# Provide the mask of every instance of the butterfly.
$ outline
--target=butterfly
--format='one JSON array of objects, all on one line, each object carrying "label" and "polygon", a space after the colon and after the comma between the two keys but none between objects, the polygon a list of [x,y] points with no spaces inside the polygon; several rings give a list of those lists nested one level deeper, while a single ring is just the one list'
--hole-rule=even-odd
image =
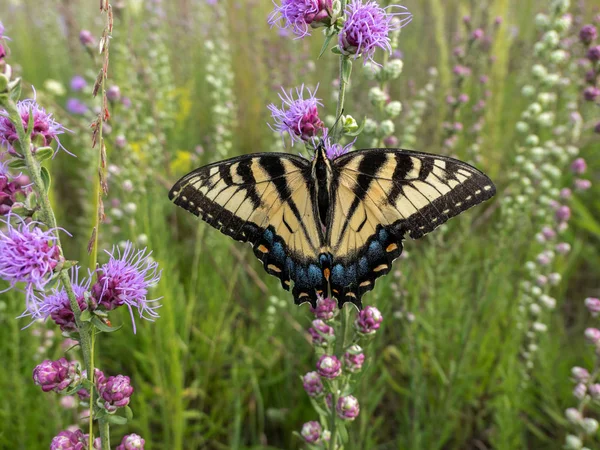
[{"label": "butterfly", "polygon": [[292,292],[296,304],[307,302],[316,307],[318,296],[333,295],[338,301],[339,308],[348,301],[362,309],[361,297],[373,289],[376,279],[389,272],[393,261],[401,254],[405,235],[417,240],[454,216],[494,196],[496,188],[487,176],[468,164],[452,158],[407,150],[378,148],[353,151],[329,160],[322,142],[317,146],[313,160],[286,153],[259,153],[240,156],[201,167],[182,177],[171,189],[168,196],[177,205],[189,211],[220,231],[236,240],[250,243],[256,256],[262,263],[266,272],[279,278],[283,288]]}]

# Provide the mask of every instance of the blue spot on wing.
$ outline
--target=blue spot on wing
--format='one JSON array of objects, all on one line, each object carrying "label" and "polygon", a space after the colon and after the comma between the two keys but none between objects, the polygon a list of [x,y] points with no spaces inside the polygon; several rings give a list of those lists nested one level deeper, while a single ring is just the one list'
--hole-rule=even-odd
[{"label": "blue spot on wing", "polygon": [[344,277],[344,268],[341,264],[337,264],[332,268],[331,273],[331,283],[335,285],[339,285],[339,286],[343,285]]},{"label": "blue spot on wing", "polygon": [[272,254],[276,261],[282,264],[285,259],[286,259],[286,255],[283,246],[280,242],[277,242],[273,245],[272,250]]},{"label": "blue spot on wing", "polygon": [[374,260],[376,260],[380,258],[384,254],[383,249],[380,243],[376,241],[372,241],[368,249],[368,255],[369,259]]},{"label": "blue spot on wing", "polygon": [[269,244],[273,244],[274,236],[273,230],[267,229],[264,232],[264,238]]},{"label": "blue spot on wing", "polygon": [[310,285],[315,286],[319,286],[323,281],[323,275],[319,267],[313,264],[311,264],[308,268],[308,277]]},{"label": "blue spot on wing", "polygon": [[368,258],[364,256],[362,257],[361,257],[358,263],[358,273],[359,277],[364,277],[369,271],[369,264],[367,259]]}]

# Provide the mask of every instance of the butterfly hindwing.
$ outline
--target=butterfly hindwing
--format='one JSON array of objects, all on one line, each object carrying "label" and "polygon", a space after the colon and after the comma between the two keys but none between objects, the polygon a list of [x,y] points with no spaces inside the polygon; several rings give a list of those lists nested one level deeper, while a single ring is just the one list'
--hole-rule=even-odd
[{"label": "butterfly hindwing", "polygon": [[181,178],[170,191],[169,198],[178,205],[198,216],[223,233],[239,241],[250,243],[256,256],[261,260],[266,271],[279,278],[284,288],[288,291],[293,281],[293,293],[296,303],[308,301],[316,305],[317,292],[327,292],[327,282],[324,277],[319,252],[325,242],[314,203],[314,188],[310,176],[311,167],[309,161],[295,155],[272,153],[264,153],[238,157],[202,167]]},{"label": "butterfly hindwing", "polygon": [[332,207],[329,218],[326,239],[333,255],[330,283],[333,294],[338,298],[341,304],[350,301],[361,307],[361,298],[364,293],[372,289],[377,278],[389,272],[393,262],[402,252],[402,240],[406,234],[414,239],[420,238],[451,218],[473,206],[492,197],[495,193],[495,187],[486,175],[469,165],[454,159],[416,152],[392,149],[367,149],[346,154],[334,160],[334,181],[332,189]]}]

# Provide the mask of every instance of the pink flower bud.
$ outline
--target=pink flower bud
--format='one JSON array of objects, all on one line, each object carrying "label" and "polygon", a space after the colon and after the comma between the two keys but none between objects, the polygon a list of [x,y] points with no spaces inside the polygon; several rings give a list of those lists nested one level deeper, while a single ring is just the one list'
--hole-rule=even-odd
[{"label": "pink flower bud", "polygon": [[320,424],[316,421],[312,421],[304,424],[301,431],[301,435],[307,443],[311,444],[318,443],[321,437],[322,428]]},{"label": "pink flower bud", "polygon": [[590,297],[585,299],[584,303],[587,308],[593,317],[597,317],[600,312],[600,299]]},{"label": "pink flower bud", "polygon": [[332,355],[322,355],[319,359],[316,366],[318,374],[323,377],[329,379],[334,379],[341,375],[341,363],[336,356]]},{"label": "pink flower bud", "polygon": [[351,395],[346,396],[339,397],[336,407],[336,411],[338,416],[342,419],[351,421],[355,419],[359,414],[360,410],[359,404],[356,398]]},{"label": "pink flower bud", "polygon": [[595,345],[599,343],[600,341],[600,330],[596,328],[587,328],[584,333],[586,338],[590,344]]}]

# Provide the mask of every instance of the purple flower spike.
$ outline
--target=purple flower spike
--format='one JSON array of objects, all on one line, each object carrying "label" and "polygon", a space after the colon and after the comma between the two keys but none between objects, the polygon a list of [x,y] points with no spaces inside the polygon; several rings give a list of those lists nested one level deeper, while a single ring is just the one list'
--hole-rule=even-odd
[{"label": "purple flower spike", "polygon": [[382,322],[383,318],[379,310],[375,307],[371,306],[367,306],[366,308],[359,312],[357,319],[355,321],[355,326],[359,333],[363,335],[373,335],[379,328]]},{"label": "purple flower spike", "polygon": [[67,112],[68,110],[71,114],[78,115],[82,115],[86,113],[89,109],[85,103],[80,100],[76,98],[69,98],[67,101],[66,106]]},{"label": "purple flower spike", "polygon": [[316,318],[326,321],[333,319],[335,315],[337,305],[336,301],[328,297],[324,298],[319,298],[317,302],[317,307],[315,308],[311,307],[311,312],[315,313]]},{"label": "purple flower spike", "polygon": [[360,410],[359,404],[356,398],[351,395],[346,396],[339,397],[336,407],[336,411],[339,418],[350,421],[354,420],[359,414]]},{"label": "purple flower spike", "polygon": [[587,168],[587,165],[585,159],[581,158],[576,158],[571,165],[571,169],[574,174],[576,174],[580,175],[586,172]]},{"label": "purple flower spike", "polygon": [[587,308],[593,317],[597,317],[600,313],[600,299],[590,297],[585,299],[584,303]]},{"label": "purple flower spike", "polygon": [[50,446],[50,450],[86,450],[88,442],[88,435],[83,433],[81,430],[77,429],[78,430],[72,431],[66,430],[61,432],[56,436],[52,440]]},{"label": "purple flower spike", "polygon": [[283,20],[284,24],[281,28],[291,28],[298,38],[302,38],[310,34],[309,27],[316,28],[320,26],[329,26],[332,12],[332,0],[282,0],[281,6],[277,6],[273,12],[269,17],[268,23],[272,26],[279,23]]},{"label": "purple flower spike", "polygon": [[587,45],[591,44],[597,37],[598,33],[596,27],[592,25],[584,25],[580,31],[579,36],[581,42]]},{"label": "purple flower spike", "polygon": [[320,100],[315,97],[318,87],[312,92],[308,89],[309,98],[303,99],[304,88],[304,84],[300,88],[296,88],[297,99],[293,99],[293,91],[288,92],[284,91],[279,96],[282,101],[282,107],[278,108],[273,104],[268,106],[269,109],[275,122],[274,126],[269,125],[272,130],[279,132],[282,136],[286,133],[290,134],[292,146],[297,141],[303,141],[308,142],[318,135],[323,128],[323,124],[318,115],[318,106],[323,106]]},{"label": "purple flower spike", "polygon": [[157,300],[147,300],[147,294],[149,288],[160,280],[162,271],[158,271],[158,263],[150,259],[151,252],[147,253],[147,249],[135,251],[131,242],[127,242],[123,251],[113,248],[112,253],[107,252],[110,256],[109,262],[103,265],[98,271],[98,280],[92,287],[92,295],[96,300],[99,306],[103,306],[107,310],[112,310],[125,304],[130,312],[133,324],[134,332],[136,331],[133,313],[133,308],[137,309],[141,318],[152,321],[160,316],[155,310],[161,306],[156,304]]},{"label": "purple flower spike", "polygon": [[591,102],[595,101],[599,96],[600,98],[600,89],[594,86],[588,86],[588,87],[584,89],[584,99]]},{"label": "purple flower spike", "polygon": [[140,436],[136,434],[132,434],[126,435],[122,438],[121,444],[116,447],[116,450],[144,450],[145,440]]},{"label": "purple flower spike", "polygon": [[54,391],[61,392],[73,383],[77,383],[80,379],[76,363],[69,363],[64,357],[56,361],[46,360],[34,368],[33,375],[33,379],[36,385],[40,386],[44,392]]},{"label": "purple flower spike", "polygon": [[[49,146],[53,140],[57,142],[58,148],[67,151],[60,142],[58,136],[66,131],[70,131],[54,120],[51,113],[46,112],[45,109],[38,105],[34,99],[28,99],[17,102],[17,107],[24,128],[27,129],[30,111],[33,115],[33,129],[31,135],[32,141],[39,142],[40,146]],[[6,146],[11,154],[17,154],[14,145],[18,140],[16,129],[14,125],[10,120],[6,111],[0,109],[0,145]]]},{"label": "purple flower spike", "polygon": [[75,91],[80,91],[86,88],[87,84],[86,80],[82,76],[76,75],[71,80],[70,85],[72,90]]},{"label": "purple flower spike", "polygon": [[[0,278],[9,282],[12,289],[19,281],[27,284],[28,301],[33,298],[33,288],[42,290],[49,280],[56,266],[63,261],[59,248],[55,244],[57,239],[55,230],[42,231],[37,222],[24,223],[23,219],[16,216],[21,223],[17,228],[13,227],[9,220],[3,221],[7,226],[7,230],[0,230],[0,273]],[[35,304],[27,306],[35,308]]]},{"label": "purple flower spike", "polygon": [[30,190],[28,186],[29,183],[22,183],[20,177],[13,178],[8,172],[7,168],[0,160],[0,216],[4,216],[10,213],[15,202],[17,202],[17,197],[26,196]]},{"label": "purple flower spike", "polygon": [[310,397],[318,397],[322,395],[324,388],[323,384],[320,377],[318,373],[313,371],[314,372],[309,372],[303,376],[302,381],[303,379],[303,386],[305,390]]},{"label": "purple flower spike", "polygon": [[591,47],[588,51],[588,52],[587,56],[589,60],[595,62],[600,60],[600,45],[596,45],[598,46]]},{"label": "purple flower spike", "polygon": [[327,325],[322,319],[317,319],[312,322],[312,327],[308,330],[312,338],[313,345],[318,346],[327,346],[329,341],[331,341],[334,337],[334,330],[331,326]]},{"label": "purple flower spike", "polygon": [[313,444],[318,443],[321,437],[322,428],[318,421],[311,421],[304,424],[301,431],[301,435],[307,443]]},{"label": "purple flower spike", "polygon": [[[406,25],[412,20],[412,16],[404,7],[396,5],[383,9],[374,0],[364,3],[360,0],[352,0],[346,7],[347,18],[339,35],[339,50],[346,55],[354,55],[354,59],[363,56],[365,61],[372,61],[376,49],[380,48],[391,53],[392,51],[389,33],[399,29]],[[385,10],[389,8],[401,8],[402,12],[392,13]],[[393,20],[398,16],[400,20]]]},{"label": "purple flower spike", "polygon": [[118,375],[116,376],[112,376],[108,378],[101,392],[101,396],[104,401],[104,407],[110,412],[116,411],[118,407],[123,407],[129,404],[130,398],[134,390],[130,383],[130,379],[128,376]]},{"label": "purple flower spike", "polygon": [[319,359],[317,363],[317,371],[319,375],[325,378],[329,379],[333,379],[338,377],[342,373],[341,367],[341,363],[336,356],[332,355],[322,355]]}]

